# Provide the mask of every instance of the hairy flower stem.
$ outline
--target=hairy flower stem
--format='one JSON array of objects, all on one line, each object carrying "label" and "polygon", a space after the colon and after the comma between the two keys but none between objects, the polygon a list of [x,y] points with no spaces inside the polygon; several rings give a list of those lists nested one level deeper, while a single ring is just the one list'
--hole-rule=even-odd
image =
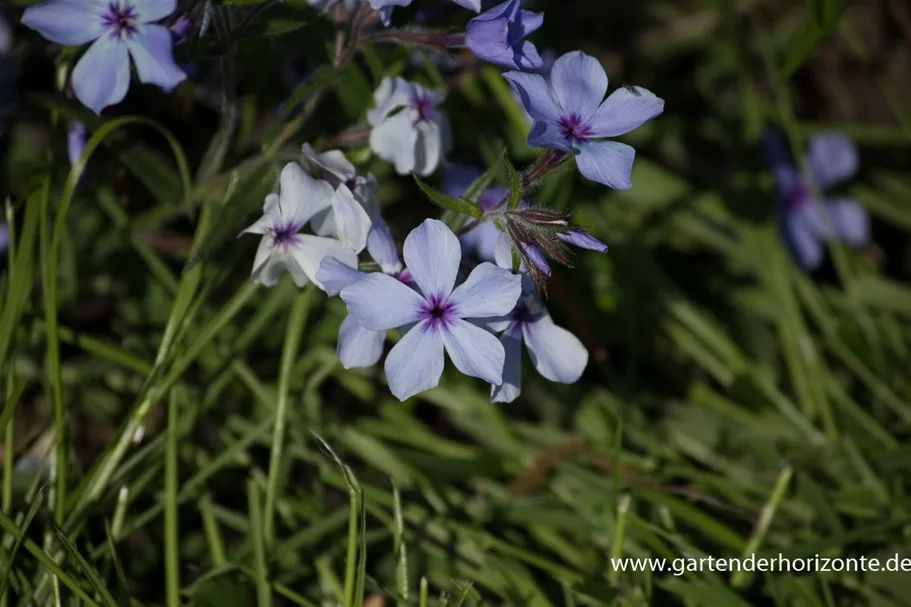
[{"label": "hairy flower stem", "polygon": [[364,42],[375,43],[388,43],[420,46],[440,50],[465,48],[465,32],[452,33],[447,31],[437,30],[409,29],[396,29],[394,30],[385,30],[368,35],[364,38]]}]

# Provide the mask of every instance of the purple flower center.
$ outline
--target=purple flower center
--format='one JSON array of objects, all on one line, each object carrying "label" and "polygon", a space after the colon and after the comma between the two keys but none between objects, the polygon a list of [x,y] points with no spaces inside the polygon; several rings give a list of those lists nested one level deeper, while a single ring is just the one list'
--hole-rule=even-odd
[{"label": "purple flower center", "polygon": [[557,124],[564,138],[571,142],[583,142],[588,141],[592,134],[592,130],[589,125],[584,122],[579,114],[574,113],[560,117]]},{"label": "purple flower center", "polygon": [[801,179],[796,181],[793,185],[784,192],[784,202],[788,209],[798,209],[807,205],[810,201],[810,191],[805,182]]},{"label": "purple flower center", "polygon": [[137,15],[133,6],[121,2],[113,1],[108,4],[108,9],[102,14],[103,25],[111,34],[124,38],[135,33],[137,29],[136,24]]},{"label": "purple flower center", "polygon": [[418,93],[410,99],[410,104],[418,113],[418,121],[431,121],[435,114],[434,107],[431,99],[426,95],[422,93]]},{"label": "purple flower center", "polygon": [[429,325],[431,329],[438,330],[444,327],[455,318],[456,312],[453,306],[448,303],[447,299],[441,296],[433,295],[425,301],[419,314],[420,320],[430,320]]},{"label": "purple flower center", "polygon": [[273,237],[276,245],[283,247],[290,245],[294,242],[294,238],[301,226],[294,223],[290,223],[286,224],[273,226]]},{"label": "purple flower center", "polygon": [[394,278],[400,282],[404,284],[409,285],[412,281],[412,277],[410,273],[406,268],[400,271],[389,274]]},{"label": "purple flower center", "polygon": [[521,329],[523,325],[527,324],[535,320],[531,312],[521,298],[510,315],[513,322],[518,326],[517,328]]}]

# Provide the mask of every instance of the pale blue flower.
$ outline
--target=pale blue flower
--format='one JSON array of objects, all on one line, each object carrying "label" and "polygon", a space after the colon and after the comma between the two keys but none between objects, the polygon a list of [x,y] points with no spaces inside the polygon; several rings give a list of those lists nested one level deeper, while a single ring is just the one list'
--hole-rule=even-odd
[{"label": "pale blue flower", "polygon": [[804,270],[816,269],[822,261],[828,235],[852,246],[863,246],[870,238],[869,218],[866,209],[853,199],[843,196],[825,197],[820,206],[814,198],[811,182],[822,192],[852,177],[858,166],[858,155],[856,147],[844,134],[832,131],[819,132],[809,140],[807,159],[808,175],[801,175],[791,159],[787,143],[778,131],[769,131],[763,135],[763,147],[774,176],[780,228],[784,240],[795,262]]},{"label": "pale blue flower", "polygon": [[401,400],[436,386],[444,369],[444,349],[458,370],[496,385],[501,383],[505,355],[502,344],[491,333],[466,320],[499,317],[513,309],[521,292],[520,277],[491,263],[482,263],[473,270],[464,283],[454,288],[461,260],[460,246],[457,238],[445,224],[429,218],[409,234],[404,243],[404,260],[417,289],[410,288],[395,278],[382,273],[369,274],[343,289],[341,297],[355,321],[370,331],[382,331],[402,327],[410,327],[386,358],[385,373],[391,392]]},{"label": "pale blue flower", "polygon": [[123,100],[126,95],[130,81],[130,56],[141,82],[157,85],[168,92],[187,77],[174,62],[172,55],[172,36],[167,27],[154,23],[173,13],[176,7],[176,0],[52,0],[26,8],[21,22],[57,44],[75,46],[94,41],[77,63],[72,73],[72,84],[77,98],[96,113]]},{"label": "pale blue flower", "polygon": [[474,55],[481,59],[498,65],[521,70],[536,70],[543,67],[544,63],[535,46],[525,38],[542,26],[544,17],[543,13],[536,13],[522,9],[519,0],[509,0],[494,7],[469,21],[466,28],[465,44]]},{"label": "pale blue flower", "polygon": [[630,177],[635,151],[629,145],[600,139],[623,135],[663,112],[664,101],[643,87],[621,87],[604,100],[608,85],[608,78],[598,61],[579,50],[565,54],[556,60],[547,79],[539,74],[514,71],[504,74],[520,97],[522,104],[533,120],[527,143],[534,147],[546,147],[574,154],[579,171],[587,178],[617,189],[631,188]]},{"label": "pale blue flower", "polygon": [[[523,342],[528,348],[533,365],[543,377],[551,381],[562,383],[573,383],[580,378],[588,362],[588,352],[580,340],[571,333],[555,324],[534,289],[527,275],[522,272],[522,294],[513,310],[507,316],[486,322],[485,326],[497,333],[502,332],[500,339],[505,354],[502,384],[491,386],[491,402],[513,402],[521,393],[521,375]],[[512,260],[509,242],[504,236],[497,241],[496,262],[501,268],[512,268]]]},{"label": "pale blue flower", "polygon": [[[312,178],[297,163],[289,163],[283,168],[280,179],[280,195],[270,194],[266,197],[263,217],[241,233],[259,234],[263,236],[255,258],[252,274],[253,281],[268,286],[274,286],[284,271],[288,270],[298,287],[313,282],[318,288],[325,289],[316,276],[323,258],[327,256],[333,257],[353,268],[357,266],[357,254],[365,247],[370,226],[370,219],[344,183],[334,189],[329,183]],[[337,238],[298,233],[317,213],[330,209],[335,215]]]},{"label": "pale blue flower", "polygon": [[[396,7],[400,7],[409,6],[413,0],[369,0],[371,6],[379,12],[382,18],[384,24],[388,25],[392,11]],[[480,12],[481,8],[481,0],[450,0],[454,3],[475,12]]]},{"label": "pale blue flower", "polygon": [[374,95],[375,107],[367,111],[367,119],[372,128],[369,140],[371,148],[380,158],[393,163],[398,174],[402,175],[411,173],[426,176],[434,172],[451,145],[450,125],[446,117],[435,108],[445,99],[445,92],[427,89],[417,84],[409,82],[400,77],[385,77]]}]

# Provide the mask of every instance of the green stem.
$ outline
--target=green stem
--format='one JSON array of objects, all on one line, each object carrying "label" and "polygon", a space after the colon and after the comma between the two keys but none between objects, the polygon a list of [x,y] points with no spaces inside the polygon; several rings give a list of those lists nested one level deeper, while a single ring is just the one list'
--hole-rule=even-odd
[{"label": "green stem", "polygon": [[180,607],[179,586],[179,553],[178,508],[177,500],[178,488],[178,464],[177,449],[179,404],[179,388],[174,387],[171,391],[168,406],[168,421],[165,460],[164,512],[165,548],[164,552],[166,603],[167,607]]}]

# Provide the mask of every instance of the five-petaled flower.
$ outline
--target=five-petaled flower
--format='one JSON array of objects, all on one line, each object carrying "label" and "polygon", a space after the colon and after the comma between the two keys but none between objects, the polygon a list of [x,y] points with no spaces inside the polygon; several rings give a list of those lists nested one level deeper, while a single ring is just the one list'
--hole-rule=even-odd
[{"label": "five-petaled flower", "polygon": [[578,170],[587,178],[616,189],[629,189],[631,172],[635,151],[631,146],[613,141],[603,141],[599,139],[623,135],[662,113],[665,102],[643,87],[621,87],[604,100],[608,85],[608,79],[602,67],[594,58],[578,50],[563,55],[554,62],[548,80],[538,74],[513,71],[503,74],[516,91],[533,122],[528,138],[528,145],[555,149],[575,154]]},{"label": "five-petaled flower", "polygon": [[[533,364],[540,374],[550,381],[562,383],[573,383],[579,379],[588,362],[588,353],[581,341],[571,333],[555,324],[535,292],[528,275],[522,272],[522,294],[513,310],[507,316],[486,322],[485,326],[497,333],[501,332],[500,341],[504,347],[505,357],[502,384],[491,386],[491,402],[512,402],[521,393],[522,342],[527,346]],[[498,240],[496,251],[496,262],[500,267],[511,268],[512,260],[509,243],[504,236]]]},{"label": "five-petaled flower", "polygon": [[544,63],[535,46],[524,38],[541,27],[544,15],[521,9],[520,0],[508,0],[503,3],[470,20],[466,26],[465,44],[475,56],[488,62],[515,69],[526,70],[537,70],[543,67]]},{"label": "five-petaled flower", "polygon": [[186,78],[185,74],[174,62],[172,55],[172,37],[167,27],[154,23],[173,13],[176,7],[176,0],[51,0],[25,9],[22,19],[23,24],[37,31],[53,42],[64,45],[80,45],[95,40],[75,66],[72,75],[72,84],[77,98],[96,113],[123,100],[129,87],[131,56],[141,82],[157,85],[169,91]]},{"label": "five-petaled flower", "polygon": [[862,246],[869,241],[869,219],[866,210],[854,200],[843,196],[825,198],[820,206],[814,198],[812,183],[822,192],[850,178],[857,171],[858,155],[855,145],[843,134],[831,131],[821,132],[812,137],[809,142],[807,158],[808,175],[802,176],[793,163],[783,136],[777,131],[767,131],[763,137],[763,147],[774,177],[780,221],[779,225],[784,240],[796,263],[804,270],[811,270],[819,266],[823,257],[826,238],[830,235],[852,246]]},{"label": "five-petaled flower", "polygon": [[[322,289],[323,285],[315,276],[324,257],[331,256],[352,268],[357,266],[357,255],[365,246],[370,226],[369,218],[344,183],[335,189],[327,182],[311,178],[297,163],[289,163],[283,168],[280,178],[280,195],[270,194],[266,197],[263,217],[241,233],[259,234],[263,236],[255,257],[252,275],[254,282],[274,287],[283,271],[287,270],[298,286],[304,286],[311,281]],[[338,238],[332,238],[298,233],[318,213],[330,208],[335,215]]]},{"label": "five-petaled flower", "polygon": [[408,82],[400,77],[385,77],[374,95],[375,107],[367,112],[368,123],[373,127],[369,139],[371,148],[379,157],[394,164],[398,174],[416,173],[422,176],[430,175],[436,168],[451,145],[450,125],[446,117],[437,110],[436,106],[444,100],[444,91],[428,90],[417,84]]},{"label": "five-petaled flower", "polygon": [[491,263],[482,263],[473,270],[464,283],[454,288],[461,260],[460,246],[457,238],[445,224],[437,220],[427,219],[410,233],[404,243],[404,260],[417,290],[384,273],[369,274],[343,289],[340,294],[354,320],[367,330],[382,331],[400,327],[410,327],[386,358],[385,371],[391,392],[401,400],[436,386],[444,368],[444,349],[458,370],[496,385],[501,384],[505,354],[502,344],[491,333],[467,320],[503,316],[513,309],[521,293],[520,277]]},{"label": "five-petaled flower", "polygon": [[[413,0],[369,0],[370,5],[379,12],[384,24],[388,25],[391,17],[392,10],[396,7],[400,7],[409,6]],[[481,8],[481,0],[451,0],[452,2],[475,12],[480,12]]]}]

